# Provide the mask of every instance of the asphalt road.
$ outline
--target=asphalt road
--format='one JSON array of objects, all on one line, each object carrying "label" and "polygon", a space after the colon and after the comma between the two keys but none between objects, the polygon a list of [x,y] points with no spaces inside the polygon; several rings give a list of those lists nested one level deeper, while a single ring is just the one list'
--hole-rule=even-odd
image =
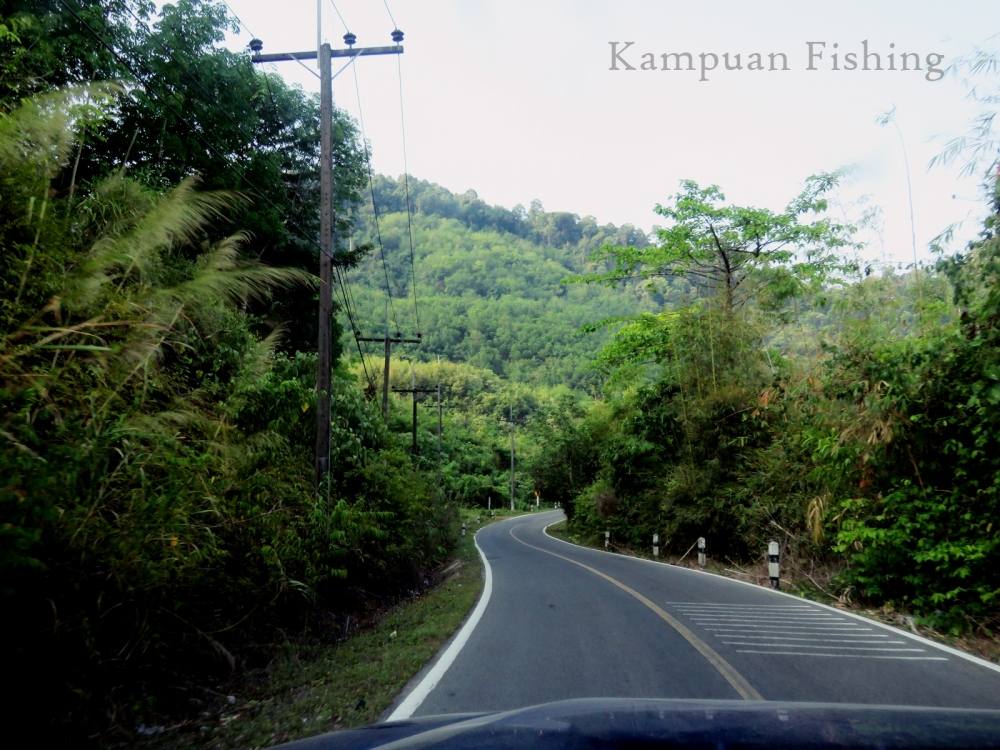
[{"label": "asphalt road", "polygon": [[837,702],[1000,709],[1000,671],[936,647],[921,639],[799,599],[703,573],[578,547],[545,535],[544,527],[562,518],[561,510],[505,520],[483,528],[476,539],[490,567],[489,600],[481,603],[452,643],[408,688],[391,717],[510,709],[556,700],[585,697],[690,698]]}]

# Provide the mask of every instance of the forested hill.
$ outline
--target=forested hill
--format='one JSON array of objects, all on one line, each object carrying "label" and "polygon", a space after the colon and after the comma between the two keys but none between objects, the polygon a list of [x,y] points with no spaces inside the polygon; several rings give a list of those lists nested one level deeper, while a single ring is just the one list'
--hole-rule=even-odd
[{"label": "forested hill", "polygon": [[[528,210],[520,206],[510,209],[488,205],[471,190],[459,196],[438,185],[410,177],[409,183],[418,310],[414,312],[405,193],[403,181],[377,176],[373,184],[380,230],[376,233],[369,200],[354,236],[357,243],[371,243],[374,249],[350,276],[362,325],[373,325],[379,334],[384,328],[387,275],[394,302],[390,328],[411,335],[420,330],[425,343],[412,354],[423,361],[440,357],[487,368],[502,376],[528,383],[588,387],[597,381],[591,364],[614,327],[586,333],[583,328],[610,318],[627,316],[660,307],[662,300],[641,287],[610,288],[564,283],[567,277],[589,270],[591,253],[605,243],[645,245],[646,234],[631,226],[601,225],[593,218],[562,212],[545,212],[536,200]],[[379,231],[386,260],[384,269],[378,242]],[[351,351],[350,332],[346,332],[344,351]]]}]

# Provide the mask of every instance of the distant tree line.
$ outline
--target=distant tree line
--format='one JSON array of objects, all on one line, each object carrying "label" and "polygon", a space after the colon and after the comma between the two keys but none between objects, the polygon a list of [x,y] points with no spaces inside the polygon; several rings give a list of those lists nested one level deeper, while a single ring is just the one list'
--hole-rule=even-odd
[{"label": "distant tree line", "polygon": [[[458,195],[439,185],[409,176],[410,207],[412,211],[459,221],[471,230],[490,230],[507,234],[544,246],[566,250],[562,257],[576,267],[585,264],[590,254],[605,244],[645,246],[649,238],[643,231],[631,225],[599,224],[593,216],[581,217],[571,212],[546,212],[539,200],[533,200],[527,209],[520,204],[511,209],[488,204],[472,189]],[[405,186],[402,176],[396,179],[377,174],[374,183],[375,200],[380,212],[402,212],[406,210]]]}]

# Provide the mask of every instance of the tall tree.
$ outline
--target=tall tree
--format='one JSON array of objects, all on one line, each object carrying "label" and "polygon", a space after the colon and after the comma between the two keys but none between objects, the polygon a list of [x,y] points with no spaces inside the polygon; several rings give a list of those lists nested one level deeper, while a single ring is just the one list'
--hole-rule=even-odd
[{"label": "tall tree", "polygon": [[[159,9],[144,0],[12,0],[1,15],[0,51],[17,65],[0,64],[0,109],[13,109],[24,96],[72,83],[106,80],[122,81],[122,94],[111,116],[84,134],[69,168],[52,185],[61,194],[101,177],[114,167],[161,191],[195,174],[204,188],[237,192],[249,199],[209,229],[216,241],[239,228],[249,233],[243,255],[272,264],[314,271],[318,264],[319,108],[316,97],[284,84],[279,77],[254,68],[247,53],[228,51],[219,45],[236,26],[223,4],[209,0],[178,0]],[[337,214],[335,230],[345,264],[355,261],[346,254],[346,242],[365,177],[364,159],[356,126],[345,112],[334,112],[334,153]],[[316,336],[315,301],[311,292],[262,303],[252,311],[269,319],[291,323],[284,346],[291,350],[313,348]]]},{"label": "tall tree", "polygon": [[669,204],[656,206],[655,212],[670,223],[657,231],[658,242],[650,246],[606,245],[599,252],[596,259],[613,264],[610,270],[583,276],[581,280],[615,284],[627,279],[651,279],[661,277],[681,277],[694,284],[697,289],[719,295],[724,309],[729,313],[755,295],[762,302],[776,302],[794,293],[805,283],[817,280],[845,264],[836,251],[851,244],[851,227],[837,223],[822,215],[827,209],[826,195],[837,183],[837,175],[824,174],[809,178],[803,191],[781,213],[762,208],[727,205],[725,196],[718,186],[703,187],[693,180],[683,180],[681,189]]}]

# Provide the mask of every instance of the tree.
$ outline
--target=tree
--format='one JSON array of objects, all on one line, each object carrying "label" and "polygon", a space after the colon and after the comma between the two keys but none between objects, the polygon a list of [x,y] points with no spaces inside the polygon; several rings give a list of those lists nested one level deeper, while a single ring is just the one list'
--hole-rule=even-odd
[{"label": "tree", "polygon": [[[223,4],[204,0],[178,0],[157,9],[145,0],[100,0],[93,3],[15,0],[0,23],[9,31],[0,33],[0,49],[16,66],[0,65],[0,109],[13,109],[22,97],[69,83],[117,79],[123,90],[110,116],[84,134],[69,168],[52,185],[60,195],[103,177],[111,167],[162,191],[196,173],[204,189],[238,192],[247,198],[207,231],[218,241],[239,228],[249,235],[241,250],[244,257],[314,272],[318,264],[319,100],[252,66],[247,52],[231,52],[217,46],[235,27]],[[334,146],[337,260],[347,267],[358,259],[347,252],[347,241],[365,180],[364,155],[356,126],[344,111],[334,110]],[[290,351],[314,348],[316,338],[315,291],[254,304],[249,310],[269,320],[290,323],[282,347]]]},{"label": "tree", "polygon": [[851,227],[821,216],[828,206],[824,196],[837,184],[837,175],[825,174],[810,177],[803,192],[779,214],[768,209],[727,205],[725,196],[718,186],[703,187],[691,180],[685,180],[671,203],[657,206],[655,212],[669,221],[668,226],[657,231],[658,243],[648,246],[603,246],[596,260],[614,263],[611,270],[582,276],[578,280],[616,284],[627,279],[651,279],[659,277],[681,277],[693,282],[696,288],[719,296],[728,314],[754,296],[761,302],[776,303],[799,291],[802,285],[824,278],[831,272],[845,267],[835,251],[851,245]]},{"label": "tree", "polygon": [[332,485],[326,497],[313,492],[310,460],[315,408],[315,355],[274,351],[282,329],[247,312],[251,302],[282,288],[292,298],[316,281],[301,269],[272,267],[245,257],[246,232],[217,239],[244,198],[231,192],[198,190],[193,176],[164,191],[151,189],[110,164],[107,176],[80,186],[72,196],[59,187],[78,152],[82,132],[95,133],[118,111],[120,88],[104,84],[39,95],[0,117],[0,241],[7,263],[0,265],[0,412],[0,607],[19,616],[10,620],[8,671],[23,689],[12,710],[15,736],[31,728],[46,746],[74,746],[127,741],[134,726],[154,720],[182,684],[228,678],[267,633],[294,634],[320,616],[325,630],[359,601],[413,590],[448,553],[457,535],[452,510],[432,492],[431,478],[397,447],[374,406],[365,401],[353,378],[338,370],[332,386]]}]

